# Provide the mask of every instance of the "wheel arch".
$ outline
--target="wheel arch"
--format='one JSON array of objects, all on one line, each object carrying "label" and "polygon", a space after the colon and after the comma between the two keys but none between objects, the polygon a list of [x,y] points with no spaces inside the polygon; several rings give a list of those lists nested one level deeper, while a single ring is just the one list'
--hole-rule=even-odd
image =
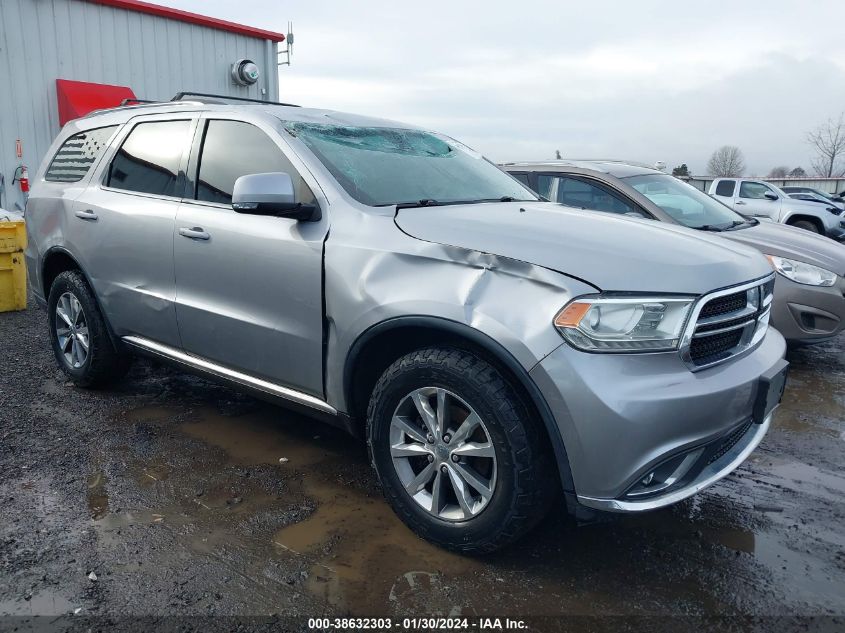
[{"label": "wheel arch", "polygon": [[392,318],[371,326],[358,337],[351,347],[345,363],[343,376],[344,394],[349,413],[359,427],[364,424],[369,396],[382,373],[394,361],[405,354],[428,345],[442,344],[453,345],[478,354],[492,364],[508,378],[542,422],[542,429],[554,454],[557,469],[564,491],[574,491],[574,484],[564,443],[551,410],[539,389],[530,377],[528,372],[508,350],[497,341],[486,334],[465,324],[441,317],[425,316],[405,316]]},{"label": "wheel arch", "polygon": [[45,300],[48,299],[51,287],[53,282],[58,275],[68,270],[77,270],[84,275],[90,286],[90,281],[77,260],[71,253],[64,248],[59,246],[54,246],[46,252],[42,259],[42,263],[40,269],[40,285]]},{"label": "wheel arch", "polygon": [[90,289],[107,329],[110,338],[116,349],[125,349],[123,342],[115,335],[103,306],[89,277],[76,258],[66,249],[60,246],[54,246],[43,255],[40,271],[41,279],[40,281],[45,303],[49,301],[50,290],[56,277],[62,273],[71,270],[76,270],[83,276]]},{"label": "wheel arch", "polygon": [[799,221],[807,221],[812,223],[818,230],[820,234],[824,235],[826,231],[823,221],[818,217],[811,215],[806,215],[798,213],[791,214],[786,220],[785,224],[792,226]]}]

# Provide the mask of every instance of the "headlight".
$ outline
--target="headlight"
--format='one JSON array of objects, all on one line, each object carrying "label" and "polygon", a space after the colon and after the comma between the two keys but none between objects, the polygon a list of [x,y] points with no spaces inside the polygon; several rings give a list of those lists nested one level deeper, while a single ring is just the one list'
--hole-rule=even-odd
[{"label": "headlight", "polygon": [[690,297],[676,298],[650,297],[605,297],[600,296],[580,297],[567,304],[555,317],[554,323],[562,335],[574,346],[586,351],[603,352],[632,352],[665,351],[677,349],[694,299]]},{"label": "headlight", "polygon": [[828,270],[806,263],[771,255],[766,255],[772,265],[778,273],[791,280],[800,284],[826,287],[833,286],[836,281],[836,274]]}]

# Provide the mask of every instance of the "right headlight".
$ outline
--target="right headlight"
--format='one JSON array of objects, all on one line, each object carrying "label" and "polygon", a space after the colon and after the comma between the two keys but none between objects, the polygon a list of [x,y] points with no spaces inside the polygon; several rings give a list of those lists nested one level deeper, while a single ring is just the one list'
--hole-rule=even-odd
[{"label": "right headlight", "polygon": [[814,265],[777,256],[770,255],[766,255],[772,265],[778,273],[791,280],[797,283],[806,285],[826,287],[833,286],[836,281],[837,275],[833,272]]},{"label": "right headlight", "polygon": [[646,352],[677,350],[695,297],[604,296],[598,295],[577,298],[565,306],[555,317],[554,324],[562,335],[574,346],[585,351],[602,352]]}]

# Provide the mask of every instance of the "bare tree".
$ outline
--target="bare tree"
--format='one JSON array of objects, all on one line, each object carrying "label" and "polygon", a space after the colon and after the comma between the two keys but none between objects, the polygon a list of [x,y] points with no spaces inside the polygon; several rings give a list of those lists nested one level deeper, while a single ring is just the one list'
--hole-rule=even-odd
[{"label": "bare tree", "polygon": [[790,171],[788,175],[794,178],[802,178],[807,176],[806,171],[802,167],[798,166]]},{"label": "bare tree", "polygon": [[811,161],[811,165],[817,175],[825,177],[839,177],[845,175],[845,111],[836,120],[830,119],[807,134],[807,139],[815,152],[815,158]]},{"label": "bare tree", "polygon": [[783,166],[779,166],[773,167],[770,171],[768,175],[769,178],[784,178],[788,176],[790,171],[789,167],[781,165]]},{"label": "bare tree", "polygon": [[738,147],[726,145],[716,149],[707,163],[708,175],[719,177],[737,177],[742,175],[745,169],[744,158],[742,152]]}]

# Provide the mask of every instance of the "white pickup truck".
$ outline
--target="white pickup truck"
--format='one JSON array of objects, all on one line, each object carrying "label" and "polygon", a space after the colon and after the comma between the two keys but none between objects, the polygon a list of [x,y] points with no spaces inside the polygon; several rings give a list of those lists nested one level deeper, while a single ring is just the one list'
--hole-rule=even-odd
[{"label": "white pickup truck", "polygon": [[783,191],[770,183],[748,178],[716,178],[712,183],[708,193],[742,215],[766,218],[782,223],[819,233],[840,241],[845,240],[845,213],[833,205],[828,206],[791,198]]}]

